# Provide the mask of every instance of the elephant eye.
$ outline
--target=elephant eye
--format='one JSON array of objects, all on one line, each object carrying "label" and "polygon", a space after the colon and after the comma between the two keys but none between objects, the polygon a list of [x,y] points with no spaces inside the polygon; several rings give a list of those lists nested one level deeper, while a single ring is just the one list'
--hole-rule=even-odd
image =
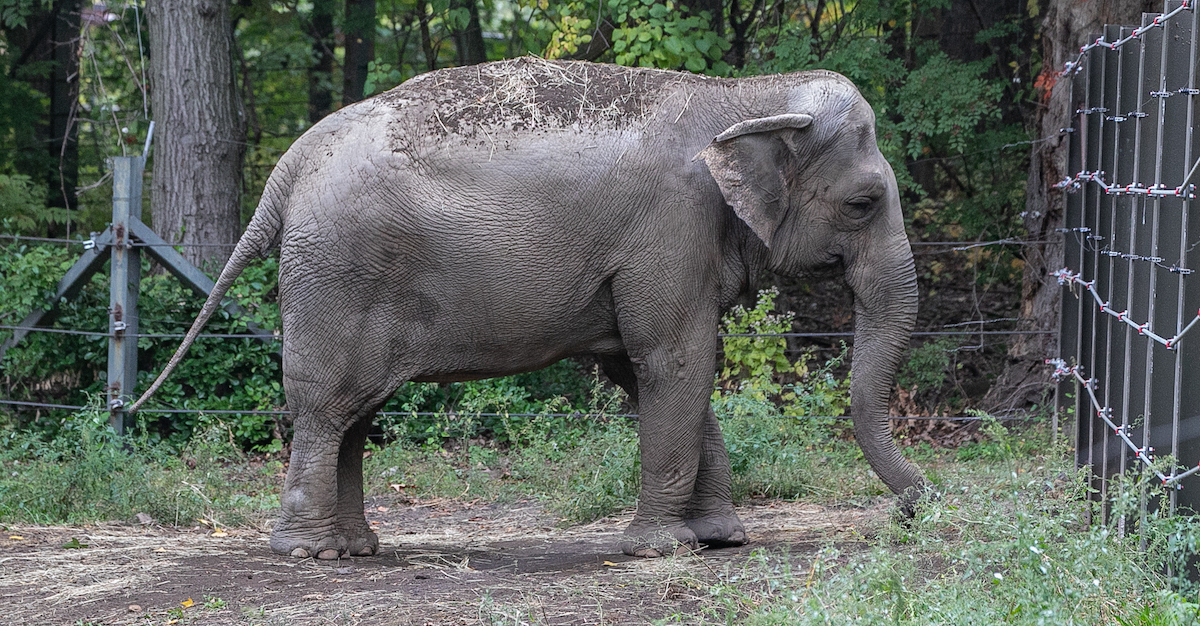
[{"label": "elephant eye", "polygon": [[875,203],[875,199],[865,196],[860,196],[851,199],[846,202],[845,209],[847,214],[854,219],[860,219],[869,215],[874,207]]}]

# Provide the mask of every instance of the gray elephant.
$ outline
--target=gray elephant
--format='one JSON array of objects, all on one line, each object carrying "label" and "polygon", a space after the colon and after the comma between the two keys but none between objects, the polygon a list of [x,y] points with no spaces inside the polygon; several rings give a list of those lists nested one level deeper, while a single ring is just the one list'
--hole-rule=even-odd
[{"label": "gray elephant", "polygon": [[848,79],[825,70],[741,79],[720,79],[667,71],[526,58],[432,72],[326,117],[296,141],[274,168],[252,220],[199,316],[168,366],[135,407],[152,394],[178,362],[248,261],[280,247],[279,299],[283,323],[283,382],[295,429],[291,460],[270,545],[277,553],[324,559],[376,553],[379,542],[363,517],[362,454],[372,416],[405,381],[463,381],[536,370],[570,355],[595,354],[609,377],[627,391],[640,408],[641,496],[620,547],[627,555],[660,556],[683,546],[743,544],[748,538],[732,507],[730,468],[721,432],[710,404],[721,315],[766,268],[787,275],[815,268],[840,268],[855,295],[856,333],[851,396],[855,435],[874,471],[893,491],[911,497],[927,485],[920,470],[901,456],[891,436],[886,411],[894,372],[907,346],[917,308],[915,273],[892,170],[875,143],[873,111]]}]

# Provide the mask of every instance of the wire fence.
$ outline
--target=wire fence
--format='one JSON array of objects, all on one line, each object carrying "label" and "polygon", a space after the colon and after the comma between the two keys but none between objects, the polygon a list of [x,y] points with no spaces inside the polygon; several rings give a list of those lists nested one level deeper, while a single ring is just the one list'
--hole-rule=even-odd
[{"label": "wire fence", "polygon": [[1184,480],[1200,471],[1200,371],[1200,344],[1192,331],[1200,320],[1200,285],[1194,284],[1196,229],[1190,220],[1195,204],[1200,137],[1196,135],[1200,24],[1191,1],[1167,0],[1162,15],[1145,14],[1141,26],[1109,26],[1065,65],[1060,75],[1070,78],[1073,118],[1069,139],[1068,175],[1054,186],[1064,191],[1064,258],[1067,265],[1051,274],[1067,292],[1062,309],[1059,356],[1047,359],[1059,384],[1059,408],[1077,414],[1076,462],[1091,469],[1093,494],[1105,504],[1113,497],[1114,477],[1133,469],[1169,488],[1164,499],[1153,497],[1142,483],[1142,517],[1155,507],[1200,509],[1200,484]]}]

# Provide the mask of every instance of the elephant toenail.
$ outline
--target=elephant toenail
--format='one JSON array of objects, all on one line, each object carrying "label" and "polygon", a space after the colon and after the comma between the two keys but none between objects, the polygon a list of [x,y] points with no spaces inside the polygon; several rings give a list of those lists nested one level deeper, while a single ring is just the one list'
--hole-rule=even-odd
[{"label": "elephant toenail", "polygon": [[317,559],[324,560],[334,560],[340,557],[338,550],[328,549],[321,550],[317,555]]},{"label": "elephant toenail", "polygon": [[309,558],[310,554],[306,549],[302,548],[296,548],[289,553],[292,557],[304,559],[305,558]]}]

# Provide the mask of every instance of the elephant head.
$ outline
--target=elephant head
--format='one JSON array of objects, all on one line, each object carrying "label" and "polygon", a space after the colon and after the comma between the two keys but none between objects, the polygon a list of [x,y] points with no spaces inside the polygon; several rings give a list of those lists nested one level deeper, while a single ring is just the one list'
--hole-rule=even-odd
[{"label": "elephant head", "polygon": [[872,468],[889,488],[901,495],[907,509],[928,485],[920,469],[902,457],[894,441],[888,419],[888,403],[895,373],[908,344],[916,317],[917,293],[913,258],[905,231],[894,172],[876,145],[874,112],[850,83],[832,74],[818,90],[808,89],[800,102],[793,102],[789,108],[802,111],[746,120],[730,126],[696,157],[705,161],[727,203],[766,247],[767,265],[779,274],[792,275],[815,268],[840,266],[855,298],[855,337],[851,402],[855,436]]}]

